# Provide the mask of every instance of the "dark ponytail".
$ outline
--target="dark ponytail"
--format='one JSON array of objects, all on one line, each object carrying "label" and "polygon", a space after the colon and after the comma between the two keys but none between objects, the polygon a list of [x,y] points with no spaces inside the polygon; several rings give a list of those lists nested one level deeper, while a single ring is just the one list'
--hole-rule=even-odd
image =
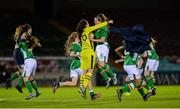
[{"label": "dark ponytail", "polygon": [[76,30],[79,34],[80,36],[82,34],[83,30],[86,26],[88,21],[84,19],[81,19],[76,28]]}]

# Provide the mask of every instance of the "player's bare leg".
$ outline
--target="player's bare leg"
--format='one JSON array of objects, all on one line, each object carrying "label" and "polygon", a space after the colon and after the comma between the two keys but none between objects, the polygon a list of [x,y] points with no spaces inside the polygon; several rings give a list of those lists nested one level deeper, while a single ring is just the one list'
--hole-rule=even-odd
[{"label": "player's bare leg", "polygon": [[71,81],[61,82],[53,82],[53,93],[55,93],[58,88],[64,86],[76,86],[78,81],[78,78],[76,77],[72,77],[72,80]]}]

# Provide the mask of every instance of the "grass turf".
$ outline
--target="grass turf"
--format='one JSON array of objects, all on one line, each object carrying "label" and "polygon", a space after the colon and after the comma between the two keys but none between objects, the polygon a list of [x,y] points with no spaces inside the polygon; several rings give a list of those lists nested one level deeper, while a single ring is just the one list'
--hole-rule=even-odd
[{"label": "grass turf", "polygon": [[81,98],[80,94],[78,92],[78,88],[76,87],[67,87],[59,88],[55,94],[52,93],[52,88],[48,87],[44,88],[39,88],[42,93],[38,98],[34,98],[30,100],[26,100],[24,99],[28,94],[26,89],[23,89],[24,93],[20,94],[15,88],[6,89],[2,88],[0,88],[0,108],[16,108],[14,107],[23,108],[140,108],[138,107],[145,108],[180,108],[180,86],[157,86],[157,93],[156,95],[151,97],[148,101],[145,102],[140,95],[136,90],[132,91],[131,95],[129,96],[122,96],[122,102],[119,102],[116,95],[116,89],[119,87],[110,87],[108,90],[103,87],[94,87],[94,91],[96,92],[100,92],[103,96],[101,98],[94,101],[90,101],[89,93],[87,99]]}]

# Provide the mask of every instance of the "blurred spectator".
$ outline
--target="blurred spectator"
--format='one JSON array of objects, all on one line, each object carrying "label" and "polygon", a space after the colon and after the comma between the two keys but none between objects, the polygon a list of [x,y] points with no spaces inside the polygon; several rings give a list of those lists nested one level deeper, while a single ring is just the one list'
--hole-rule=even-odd
[{"label": "blurred spectator", "polygon": [[[40,59],[42,60],[38,60],[38,67],[36,71],[37,72],[59,72],[63,71],[61,69],[67,70],[68,68],[66,64],[69,64],[67,63],[62,62],[62,60],[52,60],[48,59],[50,60],[46,60]],[[4,69],[6,69],[6,72],[13,72],[17,70],[17,69],[13,60],[4,60],[0,62],[1,66],[3,66]],[[62,66],[64,67],[59,67]]]},{"label": "blurred spectator", "polygon": [[4,63],[0,63],[0,83],[6,83],[6,80],[10,77],[10,73],[8,73],[6,67]]},{"label": "blurred spectator", "polygon": [[38,67],[37,72],[60,72],[61,71],[59,67],[60,66],[58,62],[58,60],[38,60]]},{"label": "blurred spectator", "polygon": [[165,56],[168,57],[169,61],[174,64],[180,64],[180,56],[172,55],[174,56]]}]

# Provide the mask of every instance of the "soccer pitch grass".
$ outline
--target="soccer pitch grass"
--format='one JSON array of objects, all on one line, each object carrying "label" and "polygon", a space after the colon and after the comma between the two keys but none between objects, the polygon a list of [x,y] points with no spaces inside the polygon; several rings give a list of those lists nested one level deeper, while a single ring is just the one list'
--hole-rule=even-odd
[{"label": "soccer pitch grass", "polygon": [[67,87],[59,88],[55,94],[52,93],[52,88],[50,87],[44,88],[40,88],[42,95],[37,98],[34,98],[30,100],[26,100],[24,99],[26,95],[28,95],[27,91],[24,87],[23,92],[25,93],[21,94],[14,88],[7,89],[3,88],[0,88],[0,108],[52,108],[140,108],[138,107],[145,108],[180,108],[180,86],[157,86],[157,93],[155,96],[151,96],[149,100],[145,102],[140,95],[136,90],[132,91],[131,95],[127,96],[123,95],[122,98],[122,102],[119,102],[116,95],[116,89],[119,87],[110,87],[108,90],[104,87],[94,87],[94,91],[96,92],[100,92],[102,95],[102,97],[94,101],[90,101],[89,93],[87,99],[81,98],[80,94],[78,92],[78,88],[76,87]]}]

